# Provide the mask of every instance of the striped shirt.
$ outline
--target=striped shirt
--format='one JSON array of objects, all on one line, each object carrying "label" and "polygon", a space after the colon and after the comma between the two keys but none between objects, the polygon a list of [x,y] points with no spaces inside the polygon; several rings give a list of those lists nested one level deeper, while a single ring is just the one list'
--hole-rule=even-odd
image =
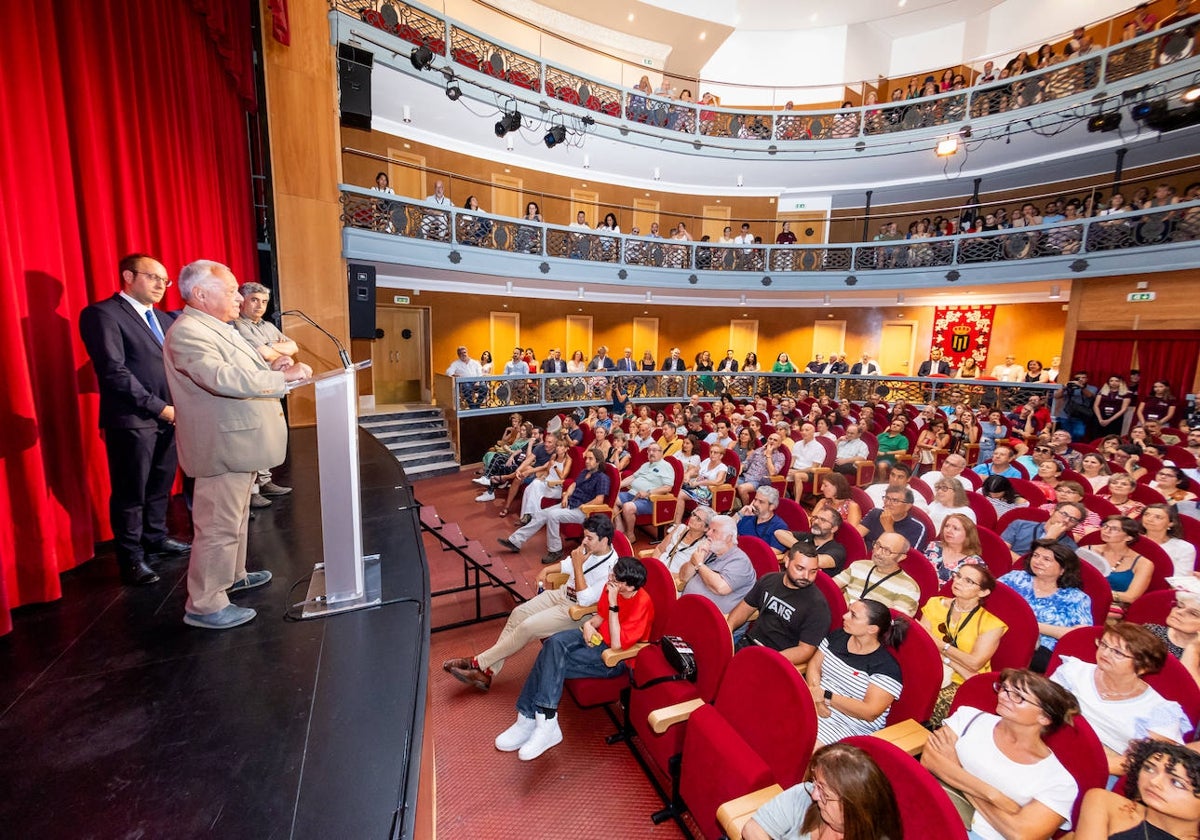
[{"label": "striped shirt", "polygon": [[873,561],[868,559],[854,562],[835,576],[834,581],[842,591],[848,604],[867,598],[878,601],[911,617],[916,615],[920,601],[920,588],[912,577],[900,570],[890,573],[882,573],[877,570]]},{"label": "striped shirt", "polygon": [[[822,642],[819,649],[823,657],[821,665],[821,687],[835,694],[863,701],[870,686],[876,684],[895,699],[901,692],[901,668],[893,656],[883,645],[868,654],[853,654],[848,649],[849,635],[842,629],[836,629]],[[885,726],[888,709],[872,720],[866,722],[832,708],[830,717],[817,717],[817,741],[822,744],[829,744],[847,737],[871,734]]]}]

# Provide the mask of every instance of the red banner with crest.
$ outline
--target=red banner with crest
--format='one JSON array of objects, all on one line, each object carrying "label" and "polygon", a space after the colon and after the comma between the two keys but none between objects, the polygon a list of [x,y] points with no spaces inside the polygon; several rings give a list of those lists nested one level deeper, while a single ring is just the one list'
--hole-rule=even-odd
[{"label": "red banner with crest", "polygon": [[931,347],[940,348],[955,370],[960,366],[967,357],[973,357],[980,368],[985,370],[991,335],[995,306],[936,307]]}]

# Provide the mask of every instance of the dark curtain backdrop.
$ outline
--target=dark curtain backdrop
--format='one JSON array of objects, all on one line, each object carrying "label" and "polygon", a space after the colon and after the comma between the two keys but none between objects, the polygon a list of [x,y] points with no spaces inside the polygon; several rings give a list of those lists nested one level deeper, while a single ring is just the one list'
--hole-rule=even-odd
[{"label": "dark curtain backdrop", "polygon": [[[1109,376],[1117,375],[1126,380],[1132,365],[1135,342],[1138,334],[1134,332],[1079,331],[1076,336],[1072,359],[1072,372],[1088,371],[1090,384],[1096,387],[1101,387]],[[1066,381],[1066,376],[1060,375],[1059,382]]]},{"label": "dark curtain backdrop", "polygon": [[1135,361],[1140,373],[1140,393],[1149,393],[1150,383],[1159,379],[1167,381],[1176,397],[1189,393],[1195,378],[1200,357],[1200,330],[1162,330],[1156,331],[1082,331],[1077,333],[1072,364],[1073,371],[1088,370],[1091,384],[1100,386],[1109,375],[1118,375],[1125,379]]},{"label": "dark curtain backdrop", "polygon": [[[188,261],[206,257],[227,263],[242,280],[257,279],[244,111],[254,108],[249,3],[243,0],[72,0],[43,7],[0,2],[0,50],[6,66],[0,84],[0,349],[4,363],[0,395],[0,633],[10,631],[12,607],[60,597],[59,574],[92,557],[94,542],[109,538],[105,455],[97,424],[98,401],[94,375],[76,329],[81,308],[117,290],[116,264],[121,255],[137,250],[156,255],[173,275]],[[175,309],[181,304],[173,287],[163,305]]]}]

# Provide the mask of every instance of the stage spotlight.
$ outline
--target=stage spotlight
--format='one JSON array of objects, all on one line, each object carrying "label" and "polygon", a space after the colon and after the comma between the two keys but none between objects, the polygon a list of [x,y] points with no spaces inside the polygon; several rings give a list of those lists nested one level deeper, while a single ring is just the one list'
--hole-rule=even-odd
[{"label": "stage spotlight", "polygon": [[495,124],[494,130],[497,137],[504,137],[507,133],[519,130],[522,124],[522,117],[515,108],[511,113],[505,113]]},{"label": "stage spotlight", "polygon": [[1183,101],[1192,103],[1200,101],[1200,85],[1194,86],[1185,91],[1182,96]]},{"label": "stage spotlight", "polygon": [[547,148],[552,148],[559,144],[565,142],[566,136],[566,130],[564,126],[560,125],[556,125],[551,127],[544,137],[544,142]]},{"label": "stage spotlight", "polygon": [[450,82],[445,89],[445,93],[448,99],[452,101],[456,101],[461,97],[462,93],[461,88],[456,83]]},{"label": "stage spotlight", "polygon": [[429,68],[432,64],[434,54],[428,46],[422,45],[414,47],[410,54],[410,61],[415,70],[421,71]]},{"label": "stage spotlight", "polygon": [[1138,103],[1132,107],[1130,113],[1132,118],[1137,122],[1143,122],[1158,116],[1166,115],[1167,107],[1165,101],[1161,100]]},{"label": "stage spotlight", "polygon": [[938,141],[935,150],[936,155],[940,157],[948,157],[957,153],[959,144],[959,139],[956,134]]},{"label": "stage spotlight", "polygon": [[1110,132],[1118,129],[1122,120],[1122,114],[1118,111],[1105,114],[1098,114],[1089,119],[1087,125],[1088,132]]}]

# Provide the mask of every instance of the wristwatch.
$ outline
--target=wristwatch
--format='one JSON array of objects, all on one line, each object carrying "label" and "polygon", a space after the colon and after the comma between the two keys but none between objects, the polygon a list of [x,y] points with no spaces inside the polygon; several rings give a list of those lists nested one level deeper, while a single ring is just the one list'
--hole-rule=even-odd
[{"label": "wristwatch", "polygon": [[613,605],[608,608],[611,613],[615,613],[619,612],[618,606],[614,605]]},{"label": "wristwatch", "polygon": [[823,698],[825,703],[827,704],[832,700],[833,693],[830,689],[825,689],[823,693]]}]

